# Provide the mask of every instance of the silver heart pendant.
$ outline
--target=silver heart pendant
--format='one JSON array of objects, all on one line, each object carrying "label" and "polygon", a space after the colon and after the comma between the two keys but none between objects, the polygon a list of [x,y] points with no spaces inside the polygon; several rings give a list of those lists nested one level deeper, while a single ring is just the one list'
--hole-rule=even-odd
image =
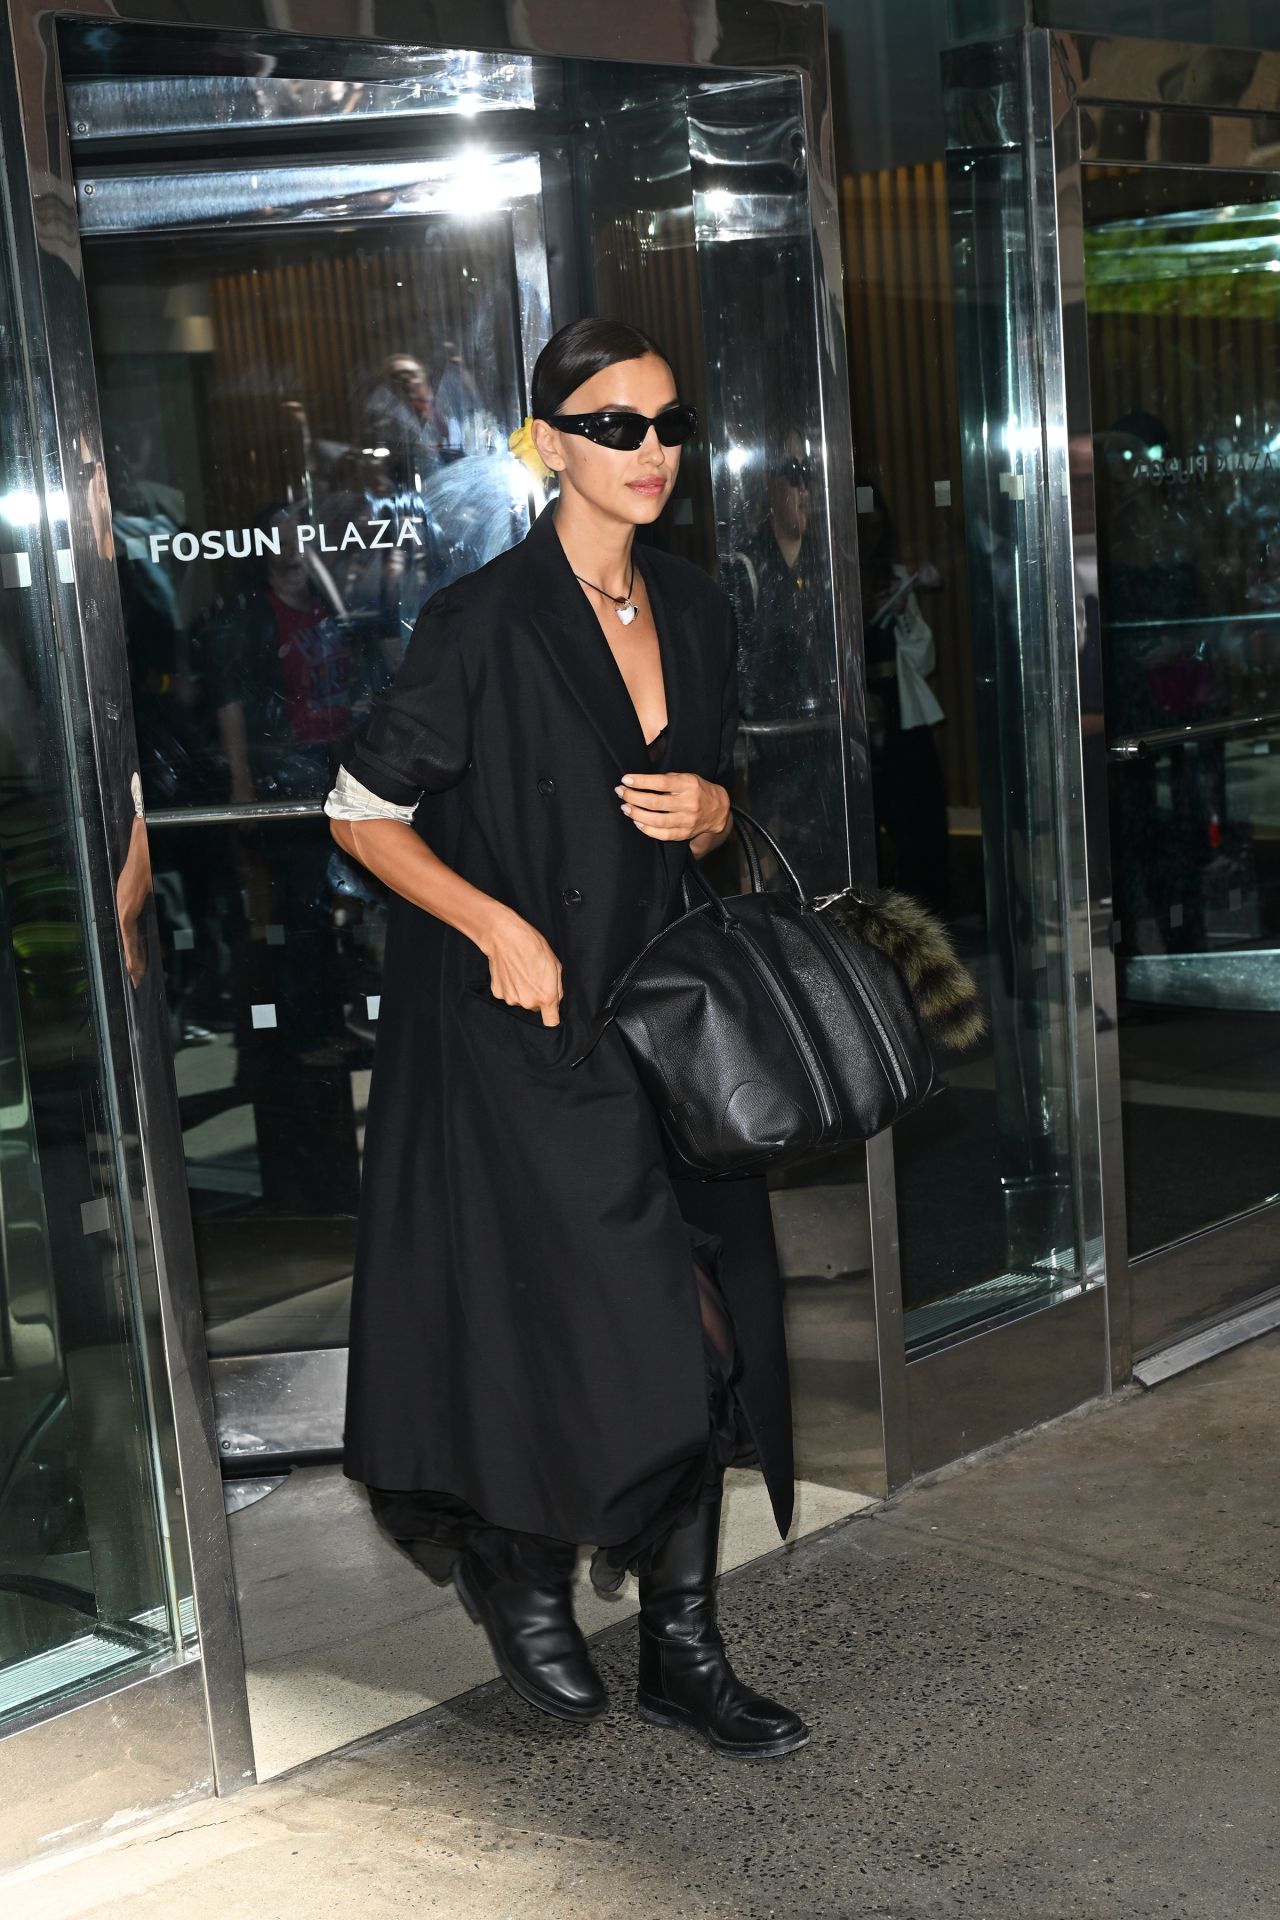
[{"label": "silver heart pendant", "polygon": [[618,618],[624,624],[630,624],[636,616],[638,609],[636,605],[628,601],[615,609]]}]

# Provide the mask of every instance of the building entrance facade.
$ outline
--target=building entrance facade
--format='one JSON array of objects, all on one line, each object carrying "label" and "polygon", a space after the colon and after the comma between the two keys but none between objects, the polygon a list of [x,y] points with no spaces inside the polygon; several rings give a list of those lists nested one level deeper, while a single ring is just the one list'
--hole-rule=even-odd
[{"label": "building entrance facade", "polygon": [[[1275,1294],[1272,873],[1271,475],[1280,459],[1270,270],[1280,258],[1280,55],[1251,55],[1230,96],[1177,108],[1158,97],[1169,48],[1039,29],[946,51],[938,75],[946,148],[925,180],[839,177],[824,8],[753,0],[637,20],[623,52],[579,19],[513,34],[478,16],[468,46],[377,37],[377,7],[337,7],[323,32],[280,28],[277,7],[81,8],[13,0],[0,91],[7,190],[0,301],[3,724],[0,728],[0,1775],[14,1816],[6,1865],[95,1832],[118,1811],[247,1785],[260,1765],[237,1604],[265,1589],[247,1557],[306,1474],[337,1473],[363,1116],[377,1031],[384,899],[330,839],[321,811],[337,748],[393,675],[428,595],[521,538],[546,497],[511,443],[544,339],[582,311],[634,320],[667,344],[702,425],[659,537],[726,583],[738,609],[743,706],[734,793],[772,825],[814,891],[895,879],[947,916],[991,1017],[936,1109],[853,1154],[778,1178],[770,1192],[786,1287],[800,1475],[819,1512],[850,1511],[975,1448],[1077,1405]],[[946,283],[938,361],[916,339],[926,287]],[[929,745],[939,721],[912,672],[954,728],[943,776]]]}]

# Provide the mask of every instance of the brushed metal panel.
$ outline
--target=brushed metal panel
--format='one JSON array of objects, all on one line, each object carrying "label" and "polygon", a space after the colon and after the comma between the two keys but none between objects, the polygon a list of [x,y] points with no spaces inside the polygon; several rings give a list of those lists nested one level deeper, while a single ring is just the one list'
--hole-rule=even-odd
[{"label": "brushed metal panel", "polygon": [[341,1448],[348,1356],[346,1347],[211,1358],[210,1363],[220,1449],[223,1460],[266,1460],[277,1455],[299,1460],[309,1455],[327,1455]]},{"label": "brushed metal panel", "polygon": [[913,1474],[928,1472],[1061,1414],[1108,1390],[1105,1288],[1096,1286],[1074,1298],[908,1364],[906,1371]]},{"label": "brushed metal panel", "polygon": [[1184,1339],[1189,1333],[1231,1314],[1280,1286],[1280,1203],[1273,1202],[1131,1262],[1134,1354],[1145,1355]]},{"label": "brushed metal panel", "polygon": [[[0,1872],[10,1873],[24,1864],[86,1844],[111,1823],[113,1833],[214,1793],[214,1775],[201,1662],[197,1659],[59,1712],[37,1724],[0,1740],[0,1804],[5,1808],[0,1830]],[[22,1901],[10,1891],[4,1902],[5,1911],[17,1917]]]}]

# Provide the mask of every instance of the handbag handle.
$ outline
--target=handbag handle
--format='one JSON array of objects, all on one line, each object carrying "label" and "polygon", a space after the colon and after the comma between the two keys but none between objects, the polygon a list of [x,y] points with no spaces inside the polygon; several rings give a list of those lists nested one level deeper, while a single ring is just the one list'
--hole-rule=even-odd
[{"label": "handbag handle", "polygon": [[[745,851],[752,894],[764,893],[763,871],[750,830],[759,833],[773,854],[800,906],[808,906],[808,899],[794,870],[768,832],[752,815],[731,802],[731,817]],[[670,931],[673,923],[668,923],[652,936],[613,984],[607,997],[595,1016],[586,1045],[570,1065],[575,1068],[589,1055],[611,1021],[636,969],[651,951]],[[689,912],[700,912],[709,907],[726,927],[733,919],[724,900],[691,860],[681,877],[682,897]],[[696,906],[691,903],[689,890],[691,884],[705,896]]]},{"label": "handbag handle", "polygon": [[734,824],[747,853],[753,893],[764,892],[763,879],[757,852],[750,837],[752,832],[759,835],[773,855],[799,905],[803,907],[808,904],[808,897],[794,869],[776,842],[759,820],[743,808],[731,802],[731,812]]},{"label": "handbag handle", "polygon": [[[618,1004],[636,969],[653,948],[663,940],[676,922],[672,922],[658,930],[645,944],[615,981],[608,995],[594,1018],[587,1043],[580,1054],[569,1065],[575,1069],[592,1051],[616,1012]],[[708,903],[704,902],[690,911],[701,912]],[[710,890],[716,904],[721,906],[720,897]]]},{"label": "handbag handle", "polygon": [[[758,895],[764,891],[763,872],[753,834],[758,834],[770,850],[798,903],[803,908],[810,903],[795,871],[773,838],[758,820],[745,809],[730,802],[731,818],[746,858],[751,892]],[[729,917],[718,894],[705,879],[696,863],[690,863],[682,876],[682,889],[685,900],[689,904],[688,884],[691,879],[719,910],[723,919]]]}]

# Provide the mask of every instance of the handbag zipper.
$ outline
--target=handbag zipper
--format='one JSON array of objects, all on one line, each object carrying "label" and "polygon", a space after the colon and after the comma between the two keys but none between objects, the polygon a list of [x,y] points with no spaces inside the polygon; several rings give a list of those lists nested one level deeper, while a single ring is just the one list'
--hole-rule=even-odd
[{"label": "handbag zipper", "polygon": [[803,1065],[823,1118],[822,1133],[814,1148],[820,1148],[839,1127],[840,1115],[820,1060],[814,1051],[802,1025],[777,982],[768,960],[760,950],[753,936],[741,921],[734,919],[729,922],[731,931],[741,940],[743,948],[770,996]]},{"label": "handbag zipper", "polygon": [[909,1087],[899,1053],[877,1005],[873,994],[864,981],[856,960],[819,920],[819,910],[814,908],[812,916],[814,928],[840,974],[854,987],[879,1038],[895,1077],[904,1103],[909,1097]]}]

